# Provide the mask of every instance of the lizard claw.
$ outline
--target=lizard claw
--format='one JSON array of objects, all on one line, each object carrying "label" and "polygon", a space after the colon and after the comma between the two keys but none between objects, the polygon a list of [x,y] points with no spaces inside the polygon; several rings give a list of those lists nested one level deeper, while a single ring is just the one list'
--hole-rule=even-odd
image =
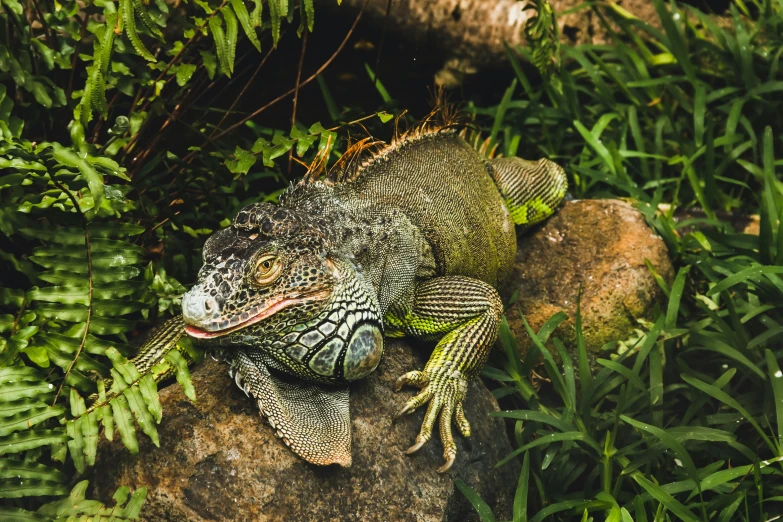
[{"label": "lizard claw", "polygon": [[395,388],[399,389],[403,384],[410,384],[422,388],[421,392],[407,401],[401,410],[395,415],[395,420],[403,415],[411,413],[423,405],[428,404],[420,432],[414,444],[404,452],[409,455],[415,453],[431,438],[437,421],[444,452],[444,463],[438,470],[439,474],[448,471],[456,460],[456,446],[452,434],[452,423],[456,423],[460,433],[466,437],[470,435],[470,427],[461,404],[467,390],[467,381],[460,372],[450,371],[446,368],[441,368],[431,372],[426,370],[421,372],[416,371],[406,373],[396,381]]},{"label": "lizard claw", "polygon": [[408,385],[423,388],[428,384],[429,378],[424,372],[418,371],[411,371],[401,376],[395,381],[394,390],[395,392],[399,392],[403,386]]},{"label": "lizard claw", "polygon": [[446,458],[446,462],[436,471],[439,473],[443,473],[447,471],[451,468],[454,463],[456,459],[456,450],[453,454]]}]

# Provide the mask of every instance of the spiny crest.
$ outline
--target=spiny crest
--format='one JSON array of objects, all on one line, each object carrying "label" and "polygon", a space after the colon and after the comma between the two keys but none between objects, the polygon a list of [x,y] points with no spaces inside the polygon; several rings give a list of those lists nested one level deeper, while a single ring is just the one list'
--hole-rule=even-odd
[{"label": "spiny crest", "polygon": [[492,143],[491,137],[482,140],[482,134],[480,130],[473,128],[465,127],[460,131],[459,135],[481,155],[485,158],[490,159],[497,157],[502,157],[502,154],[496,155],[498,144],[498,142]]},{"label": "spiny crest", "polygon": [[369,135],[350,145],[338,161],[330,169],[325,168],[329,147],[325,147],[323,152],[318,154],[311,164],[300,185],[308,184],[320,180],[328,184],[351,182],[357,180],[365,169],[375,162],[387,159],[390,155],[399,151],[411,143],[444,132],[451,132],[460,127],[469,127],[468,117],[451,105],[443,103],[438,105],[421,121],[403,132],[399,131],[399,124],[406,112],[405,110],[395,118],[394,134],[390,144],[376,139]]}]

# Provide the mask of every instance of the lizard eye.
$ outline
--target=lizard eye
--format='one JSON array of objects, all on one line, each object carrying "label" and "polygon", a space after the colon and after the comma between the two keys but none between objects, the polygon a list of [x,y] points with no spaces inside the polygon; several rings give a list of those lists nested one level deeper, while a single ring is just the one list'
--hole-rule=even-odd
[{"label": "lizard eye", "polygon": [[255,282],[260,285],[267,285],[276,280],[279,276],[281,271],[282,265],[278,257],[274,255],[267,254],[259,258],[256,264],[256,268],[254,276]]}]

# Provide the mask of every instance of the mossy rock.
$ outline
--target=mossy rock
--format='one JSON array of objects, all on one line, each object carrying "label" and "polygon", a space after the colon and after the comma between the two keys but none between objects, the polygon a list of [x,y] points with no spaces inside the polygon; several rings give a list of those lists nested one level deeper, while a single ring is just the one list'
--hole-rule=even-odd
[{"label": "mossy rock", "polygon": [[[611,354],[601,350],[606,344],[630,338],[643,321],[652,319],[655,306],[664,302],[665,297],[644,260],[648,260],[669,285],[675,276],[665,243],[646,223],[641,213],[625,201],[608,199],[569,201],[540,228],[520,238],[515,269],[510,282],[500,291],[506,299],[518,290],[518,300],[507,312],[508,321],[524,353],[532,345],[520,316],[521,311],[535,332],[555,313],[562,311],[570,317],[556,329],[552,335],[560,338],[571,353],[575,354],[576,335],[575,322],[577,299],[581,285],[581,311],[584,337],[591,363],[597,358],[609,358]],[[556,350],[552,350],[554,357],[559,360]]]}]

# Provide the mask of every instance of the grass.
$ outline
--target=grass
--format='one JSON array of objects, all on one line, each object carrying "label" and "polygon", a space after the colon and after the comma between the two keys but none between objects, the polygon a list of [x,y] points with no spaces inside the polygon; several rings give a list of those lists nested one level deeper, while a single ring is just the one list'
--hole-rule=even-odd
[{"label": "grass", "polygon": [[[517,77],[497,107],[472,109],[508,155],[554,158],[569,168],[576,197],[630,197],[667,244],[678,271],[671,287],[659,279],[668,301],[635,344],[618,358],[602,357],[599,371],[590,371],[578,318],[577,359],[557,368],[548,350],[565,350],[561,342],[550,335],[564,315],[555,316],[537,333],[530,331],[536,347],[524,360],[519,357],[515,339],[504,323],[501,338],[505,353],[492,359],[484,376],[499,383],[494,392],[506,409],[496,414],[512,424],[515,450],[497,466],[516,460],[522,464],[513,510],[513,522],[552,520],[668,521],[761,521],[777,519],[783,511],[783,376],[781,369],[783,329],[783,183],[779,180],[783,162],[783,75],[778,64],[783,53],[783,2],[735,2],[731,9],[732,29],[724,29],[698,10],[655,0],[662,32],[609,3],[587,6],[614,30],[611,44],[561,48],[562,68],[555,78],[533,78],[524,63],[531,58],[524,49],[508,49]],[[740,234],[724,219],[732,213],[759,213],[760,235]],[[467,484],[457,483],[484,521],[496,520],[491,511]],[[705,217],[678,222],[673,217],[676,208],[699,208]],[[536,364],[548,380],[538,392],[532,387],[531,371]],[[666,214],[658,211],[659,203],[672,204]]]}]

